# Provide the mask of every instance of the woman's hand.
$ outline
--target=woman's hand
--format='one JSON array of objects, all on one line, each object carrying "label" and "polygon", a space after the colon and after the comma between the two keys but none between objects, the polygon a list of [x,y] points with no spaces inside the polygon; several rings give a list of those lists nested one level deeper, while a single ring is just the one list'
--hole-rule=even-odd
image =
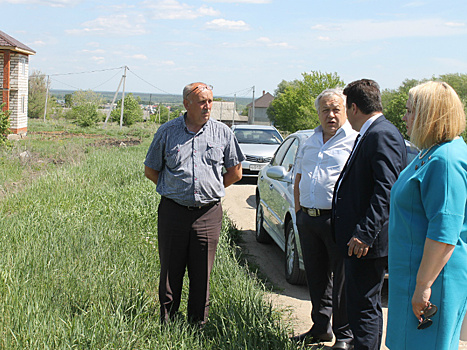
[{"label": "woman's hand", "polygon": [[431,289],[430,287],[426,286],[421,286],[417,284],[412,299],[412,304],[413,312],[417,320],[421,321],[421,315],[423,314],[423,310],[428,306],[430,305]]}]

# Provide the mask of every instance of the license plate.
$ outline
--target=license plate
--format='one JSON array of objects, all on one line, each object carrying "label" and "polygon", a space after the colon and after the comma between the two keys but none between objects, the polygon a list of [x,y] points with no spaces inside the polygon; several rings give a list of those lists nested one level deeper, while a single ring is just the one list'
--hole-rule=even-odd
[{"label": "license plate", "polygon": [[250,164],[249,169],[253,171],[259,171],[267,164],[262,165],[264,164]]}]

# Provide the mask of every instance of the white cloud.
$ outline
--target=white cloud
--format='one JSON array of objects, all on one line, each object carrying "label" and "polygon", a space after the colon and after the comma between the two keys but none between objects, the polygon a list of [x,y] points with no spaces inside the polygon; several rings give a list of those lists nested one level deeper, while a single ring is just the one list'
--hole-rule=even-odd
[{"label": "white cloud", "polygon": [[278,47],[285,48],[289,47],[288,43],[284,42],[275,42],[271,39],[267,37],[261,37],[256,40],[257,44],[258,43],[268,47]]},{"label": "white cloud", "polygon": [[405,4],[401,7],[406,8],[410,8],[421,7],[427,4],[425,3],[427,2],[417,1],[413,1],[415,2],[410,2],[406,4]]},{"label": "white cloud", "polygon": [[86,53],[97,54],[104,54],[105,52],[106,51],[102,49],[98,49],[92,50],[84,49],[80,52]]},{"label": "white cloud", "polygon": [[44,6],[57,7],[64,7],[77,5],[77,4],[82,2],[82,0],[0,0],[0,3],[21,4],[31,4]]},{"label": "white cloud", "polygon": [[260,37],[255,40],[252,40],[244,42],[235,42],[237,43],[225,42],[221,45],[226,48],[256,48],[260,47],[275,48],[286,48],[288,49],[292,47],[287,43],[285,42],[276,42],[271,39],[267,37]]},{"label": "white cloud", "polygon": [[137,54],[133,55],[127,57],[129,58],[139,60],[146,60],[149,58],[146,55],[142,54]]},{"label": "white cloud", "polygon": [[148,0],[141,3],[142,7],[151,9],[152,11],[151,18],[155,19],[174,20],[188,20],[206,16],[216,16],[221,13],[211,7],[204,5],[198,8],[175,0],[166,0],[154,1]]},{"label": "white cloud", "polygon": [[91,60],[98,64],[104,64],[105,62],[105,58],[103,57],[102,57],[95,56],[91,57]]},{"label": "white cloud", "polygon": [[454,35],[467,34],[467,27],[462,23],[452,22],[448,22],[438,19],[422,19],[418,20],[411,20],[389,21],[384,22],[373,20],[367,20],[344,22],[328,25],[316,25],[311,28],[319,34],[320,41],[324,37],[329,38],[329,41],[360,42],[364,41],[381,40],[395,38],[432,37],[441,37]]},{"label": "white cloud", "polygon": [[237,21],[233,21],[224,19],[215,19],[205,24],[205,28],[213,30],[237,31],[247,31],[251,29],[249,25],[243,21],[241,20]]},{"label": "white cloud", "polygon": [[332,39],[328,36],[319,36],[316,38],[320,41],[329,41]]},{"label": "white cloud", "polygon": [[466,23],[458,22],[446,22],[445,25],[449,27],[465,27]]},{"label": "white cloud", "polygon": [[37,40],[35,41],[30,44],[27,45],[38,47],[47,45],[46,44],[44,41],[40,40]]},{"label": "white cloud", "polygon": [[142,25],[145,21],[143,15],[130,15],[123,14],[119,15],[112,15],[104,17],[100,17],[93,20],[82,23],[82,29],[65,30],[69,34],[81,34],[104,35],[108,35],[129,36],[147,34],[147,32]]},{"label": "white cloud", "polygon": [[272,0],[204,0],[208,2],[221,3],[237,3],[256,4],[267,4],[272,2]]},{"label": "white cloud", "polygon": [[338,25],[326,25],[318,24],[311,27],[312,30],[329,31],[338,31],[342,29],[342,27]]}]

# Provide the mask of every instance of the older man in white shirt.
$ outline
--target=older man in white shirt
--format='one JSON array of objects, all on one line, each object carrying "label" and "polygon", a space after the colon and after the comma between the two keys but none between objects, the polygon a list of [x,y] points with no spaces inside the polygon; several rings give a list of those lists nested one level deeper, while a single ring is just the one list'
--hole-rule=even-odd
[{"label": "older man in white shirt", "polygon": [[[333,190],[340,173],[344,166],[353,148],[357,134],[347,120],[345,105],[345,97],[340,89],[329,89],[324,91],[316,98],[315,103],[320,123],[313,134],[298,152],[294,191],[295,207],[297,218],[297,222],[312,307],[311,317],[313,322],[312,328],[308,332],[291,338],[297,342],[318,343],[332,341],[334,332],[336,339],[332,349],[351,349],[353,337],[348,323],[343,289],[344,279],[344,259],[338,254],[331,228],[331,215]],[[333,320],[331,328],[331,315],[333,315]]]}]

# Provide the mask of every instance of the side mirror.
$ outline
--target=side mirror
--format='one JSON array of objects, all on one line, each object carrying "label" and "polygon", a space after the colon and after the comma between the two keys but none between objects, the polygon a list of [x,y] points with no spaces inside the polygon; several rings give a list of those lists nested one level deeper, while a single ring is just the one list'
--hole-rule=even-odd
[{"label": "side mirror", "polygon": [[268,177],[277,180],[285,180],[285,178],[288,173],[284,167],[280,166],[273,166],[268,168],[266,173]]}]

